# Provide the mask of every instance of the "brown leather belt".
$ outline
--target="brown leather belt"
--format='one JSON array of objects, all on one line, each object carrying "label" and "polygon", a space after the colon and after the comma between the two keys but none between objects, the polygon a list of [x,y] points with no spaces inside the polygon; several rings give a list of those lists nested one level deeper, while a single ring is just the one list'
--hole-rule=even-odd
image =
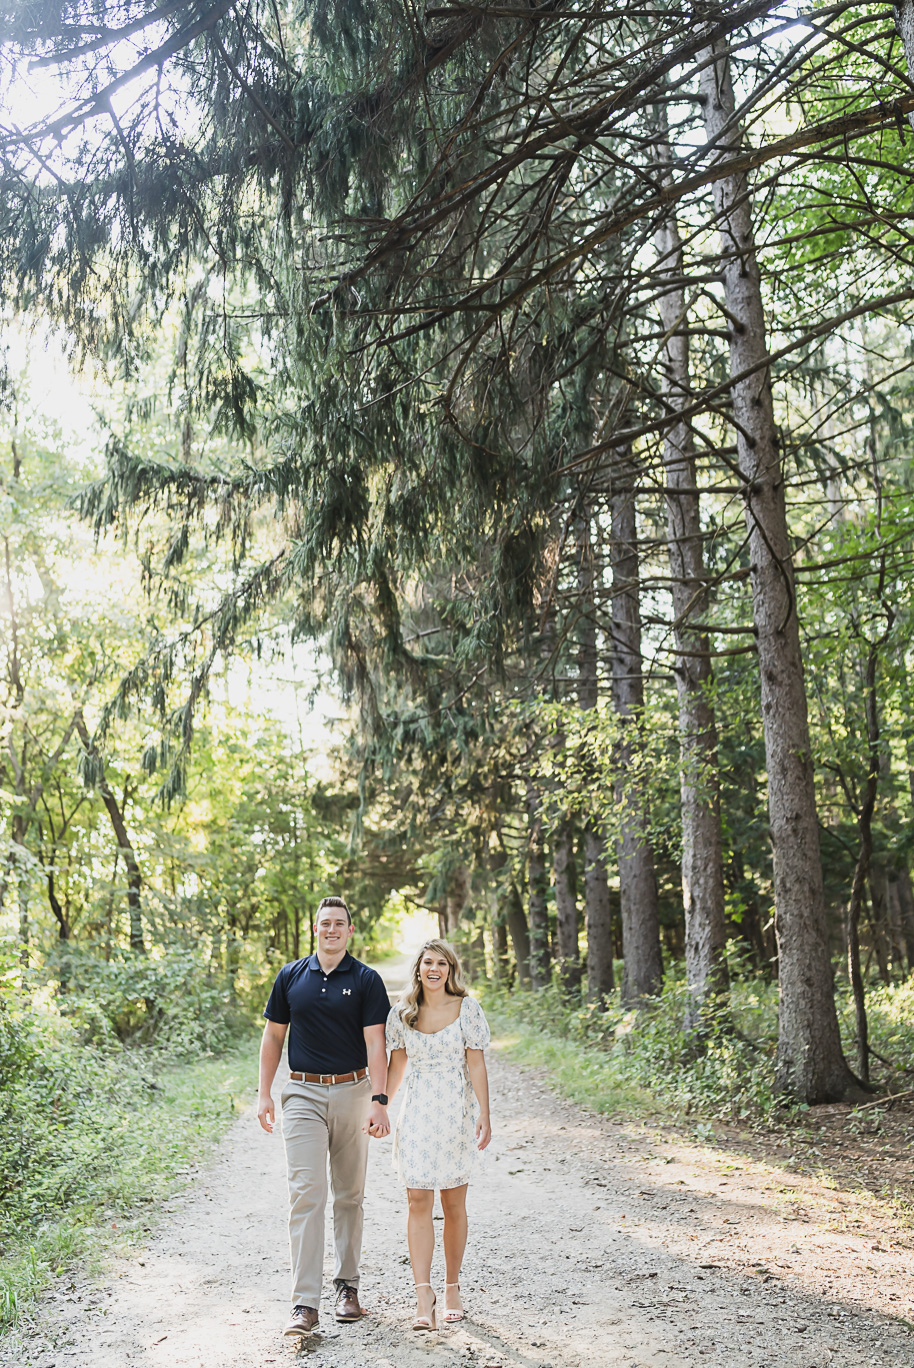
[{"label": "brown leather belt", "polygon": [[291,1071],[290,1076],[291,1080],[328,1085],[358,1081],[365,1078],[368,1074],[368,1068],[363,1068],[343,1074],[328,1074],[306,1073]]}]

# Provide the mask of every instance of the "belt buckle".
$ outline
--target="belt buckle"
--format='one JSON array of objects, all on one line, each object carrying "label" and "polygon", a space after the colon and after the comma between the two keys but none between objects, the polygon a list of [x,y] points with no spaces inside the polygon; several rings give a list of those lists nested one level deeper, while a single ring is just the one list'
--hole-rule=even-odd
[{"label": "belt buckle", "polygon": [[320,1081],[321,1085],[328,1085],[332,1084],[335,1078],[335,1074],[320,1074]]}]

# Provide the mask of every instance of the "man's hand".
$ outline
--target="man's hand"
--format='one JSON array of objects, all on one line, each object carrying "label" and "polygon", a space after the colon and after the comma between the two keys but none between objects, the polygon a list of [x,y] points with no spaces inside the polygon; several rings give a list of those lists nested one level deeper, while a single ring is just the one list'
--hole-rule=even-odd
[{"label": "man's hand", "polygon": [[260,1094],[258,1100],[258,1109],[257,1114],[260,1125],[267,1133],[272,1133],[274,1127],[275,1115],[273,1099],[270,1094]]},{"label": "man's hand", "polygon": [[270,1134],[273,1130],[275,1115],[271,1090],[280,1061],[288,1025],[266,1020],[261,1044],[258,1091],[258,1119],[262,1128]]},{"label": "man's hand", "polygon": [[390,1132],[390,1124],[386,1107],[377,1102],[372,1102],[367,1121],[361,1130],[373,1138],[385,1138]]}]

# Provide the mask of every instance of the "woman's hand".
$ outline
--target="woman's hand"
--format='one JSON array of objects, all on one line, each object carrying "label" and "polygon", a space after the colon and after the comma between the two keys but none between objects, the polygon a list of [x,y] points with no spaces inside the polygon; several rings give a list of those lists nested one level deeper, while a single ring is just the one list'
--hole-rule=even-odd
[{"label": "woman's hand", "polygon": [[488,1146],[491,1140],[491,1126],[488,1117],[480,1116],[477,1122],[475,1131],[478,1149],[482,1151]]}]

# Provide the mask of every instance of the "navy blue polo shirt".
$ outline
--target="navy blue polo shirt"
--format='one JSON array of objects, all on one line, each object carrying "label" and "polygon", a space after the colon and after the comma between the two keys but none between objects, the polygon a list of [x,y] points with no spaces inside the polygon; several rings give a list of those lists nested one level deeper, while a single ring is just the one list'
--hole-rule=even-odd
[{"label": "navy blue polo shirt", "polygon": [[295,1071],[327,1074],[349,1072],[367,1066],[367,1052],[363,1031],[365,1027],[386,1023],[390,1005],[388,994],[378,973],[347,953],[338,966],[326,975],[316,953],[283,966],[277,976],[263,1015],[270,1021],[290,1025],[288,1051],[290,1069]]}]

